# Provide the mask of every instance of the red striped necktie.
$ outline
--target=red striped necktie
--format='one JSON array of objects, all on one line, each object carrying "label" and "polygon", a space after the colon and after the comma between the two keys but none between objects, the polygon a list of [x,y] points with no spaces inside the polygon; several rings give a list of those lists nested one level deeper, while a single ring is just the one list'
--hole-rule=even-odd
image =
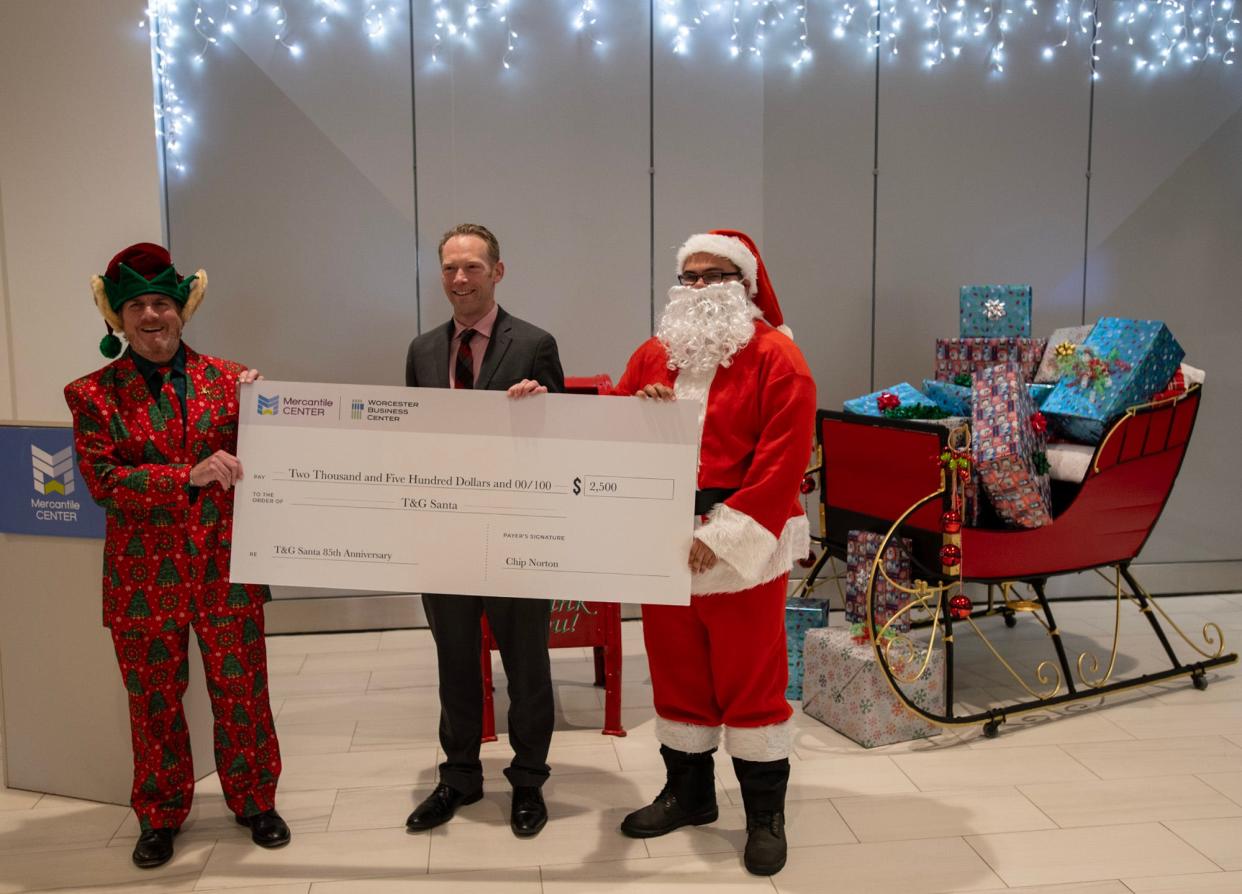
[{"label": "red striped necktie", "polygon": [[455,382],[454,387],[458,389],[472,389],[474,385],[474,368],[473,353],[469,342],[476,333],[472,328],[461,331],[459,346],[455,362],[454,378]]}]

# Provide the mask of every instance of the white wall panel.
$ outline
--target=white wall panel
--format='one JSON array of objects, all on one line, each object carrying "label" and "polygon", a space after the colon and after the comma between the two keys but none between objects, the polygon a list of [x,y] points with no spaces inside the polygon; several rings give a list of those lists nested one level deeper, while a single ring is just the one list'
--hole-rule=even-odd
[{"label": "white wall panel", "polygon": [[781,58],[770,63],[765,79],[764,114],[764,255],[788,323],[816,378],[820,407],[839,407],[844,400],[869,391],[870,378],[872,246],[872,179],[874,96],[874,69],[862,58],[812,44],[816,63],[794,74]]},{"label": "white wall panel", "polygon": [[587,37],[573,33],[562,10],[556,4],[527,4],[513,10],[511,25],[522,37],[509,70],[503,69],[504,33],[482,27],[473,46],[455,45],[433,64],[425,28],[417,35],[415,84],[423,331],[447,321],[451,313],[438,274],[437,244],[442,233],[457,223],[470,222],[488,225],[500,242],[507,275],[496,291],[498,303],[556,336],[566,375],[605,373],[618,377],[630,352],[648,333],[648,158],[647,15],[611,19],[606,47],[596,48]]},{"label": "white wall panel", "polygon": [[50,0],[38,3],[0,2],[0,31],[6,38],[0,65],[0,222],[9,325],[3,366],[12,363],[16,401],[3,409],[8,419],[60,421],[70,418],[61,393],[65,383],[104,364],[97,346],[106,329],[90,297],[89,276],[102,271],[113,253],[132,242],[162,238],[155,145],[151,112],[151,78],[147,34],[137,28],[145,5],[139,0],[102,0],[90,3]]},{"label": "white wall panel", "polygon": [[748,233],[764,251],[764,145],[763,76],[761,63],[728,59],[726,29],[713,22],[698,35],[691,53],[682,57],[671,52],[665,31],[656,31],[653,114],[655,139],[654,265],[653,289],[657,324],[676,274],[676,251],[689,235],[712,229],[737,229]]},{"label": "white wall panel", "polygon": [[876,388],[934,374],[934,337],[958,335],[958,293],[962,284],[1030,282],[1034,288],[1033,334],[1041,336],[1060,326],[1076,324],[1081,317],[1081,272],[1085,218],[1085,177],[1088,134],[1088,72],[1066,60],[1052,68],[1014,50],[1003,76],[989,76],[976,64],[953,65],[928,73],[911,60],[896,65],[886,56],[880,76],[878,263],[876,315]]},{"label": "white wall panel", "polygon": [[408,30],[394,30],[383,44],[373,45],[355,29],[337,27],[305,42],[303,58],[294,58],[268,35],[238,29],[240,43],[223,41],[186,77],[180,87],[195,115],[194,133],[186,141],[186,175],[169,171],[169,230],[173,256],[184,270],[205,267],[212,283],[202,310],[187,329],[186,338],[195,348],[258,366],[269,378],[387,384],[402,382],[405,347],[415,330],[412,138]]},{"label": "white wall panel", "polygon": [[1233,515],[1242,484],[1236,446],[1242,434],[1235,398],[1242,386],[1238,344],[1242,336],[1242,253],[1242,79],[1229,69],[1216,68],[1150,82],[1109,70],[1097,85],[1091,241],[1089,260],[1088,320],[1107,315],[1164,319],[1187,353],[1187,361],[1208,371],[1204,398],[1190,450],[1162,520],[1143,556],[1144,561],[1228,560],[1242,557]]},{"label": "white wall panel", "polygon": [[1154,77],[1133,74],[1123,60],[1113,60],[1106,56],[1100,64],[1100,76],[1095,89],[1094,144],[1095,156],[1092,186],[1091,242],[1095,246],[1127,219],[1242,106],[1242,75],[1237,66],[1212,65],[1189,71],[1174,71]]}]

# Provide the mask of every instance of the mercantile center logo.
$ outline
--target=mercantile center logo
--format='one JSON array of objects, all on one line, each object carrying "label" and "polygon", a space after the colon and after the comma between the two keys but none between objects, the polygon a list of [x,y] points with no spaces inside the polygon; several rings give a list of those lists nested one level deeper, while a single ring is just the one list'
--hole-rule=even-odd
[{"label": "mercantile center logo", "polygon": [[58,494],[67,496],[74,493],[75,487],[72,446],[55,453],[50,453],[31,443],[33,479],[34,490],[41,495]]},{"label": "mercantile center logo", "polygon": [[337,400],[326,397],[303,397],[295,395],[264,395],[257,395],[256,413],[260,416],[276,416],[327,417],[328,411],[336,408]]}]

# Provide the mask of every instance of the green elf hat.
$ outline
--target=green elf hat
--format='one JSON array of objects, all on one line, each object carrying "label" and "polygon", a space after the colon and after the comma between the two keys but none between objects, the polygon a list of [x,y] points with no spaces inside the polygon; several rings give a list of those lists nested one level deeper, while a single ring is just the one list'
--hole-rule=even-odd
[{"label": "green elf hat", "polygon": [[162,294],[172,298],[180,307],[180,316],[183,324],[189,321],[204,297],[207,284],[206,272],[200,269],[191,277],[182,277],[176,270],[168,251],[162,246],[152,243],[137,243],[124,249],[112,258],[104,275],[92,277],[91,282],[95,303],[106,323],[107,333],[100,343],[100,351],[105,357],[114,358],[120,354],[121,344],[114,331],[123,329],[120,317],[121,309],[127,301],[148,294]]}]

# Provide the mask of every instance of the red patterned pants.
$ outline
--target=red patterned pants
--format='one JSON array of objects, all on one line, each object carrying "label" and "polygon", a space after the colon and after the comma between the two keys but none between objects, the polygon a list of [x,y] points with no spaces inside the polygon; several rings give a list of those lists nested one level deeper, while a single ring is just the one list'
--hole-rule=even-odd
[{"label": "red patterned pants", "polygon": [[263,604],[194,611],[188,624],[169,618],[162,624],[153,619],[136,619],[114,624],[111,631],[122,677],[128,692],[134,764],[134,779],[131,802],[143,828],[179,828],[190,811],[195,777],[182,701],[189,679],[188,646],[189,623],[193,625],[201,649],[214,720],[214,755],[227,805],[237,815],[247,816],[272,809],[281,763],[268,692]]}]

